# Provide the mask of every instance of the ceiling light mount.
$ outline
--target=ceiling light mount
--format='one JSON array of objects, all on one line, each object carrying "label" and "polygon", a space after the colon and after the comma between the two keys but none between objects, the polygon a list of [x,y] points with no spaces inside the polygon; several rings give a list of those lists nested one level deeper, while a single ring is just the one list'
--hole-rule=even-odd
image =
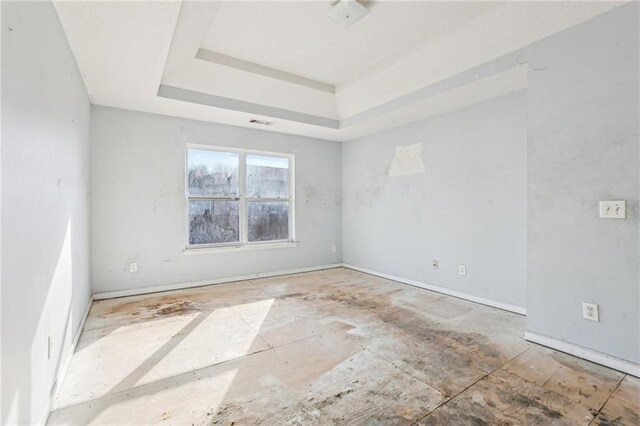
[{"label": "ceiling light mount", "polygon": [[370,12],[366,7],[357,2],[357,0],[340,0],[330,9],[325,14],[344,27],[348,27],[361,19]]}]

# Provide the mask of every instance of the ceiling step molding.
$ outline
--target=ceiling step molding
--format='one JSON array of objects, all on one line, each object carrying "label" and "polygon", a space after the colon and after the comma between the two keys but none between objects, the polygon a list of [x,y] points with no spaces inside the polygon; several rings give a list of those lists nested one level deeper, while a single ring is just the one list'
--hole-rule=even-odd
[{"label": "ceiling step molding", "polygon": [[319,81],[266,66],[208,50],[200,48],[196,54],[196,58],[219,65],[236,69],[242,71],[260,75],[266,77],[271,78],[325,92],[335,94],[335,86]]}]

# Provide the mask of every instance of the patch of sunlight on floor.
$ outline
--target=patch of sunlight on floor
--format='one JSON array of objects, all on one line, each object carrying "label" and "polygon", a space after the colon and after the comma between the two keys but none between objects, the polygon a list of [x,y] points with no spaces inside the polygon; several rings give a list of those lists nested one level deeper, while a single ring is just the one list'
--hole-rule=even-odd
[{"label": "patch of sunlight on floor", "polygon": [[232,306],[231,309],[236,313],[250,326],[257,332],[262,326],[270,311],[275,300],[276,299],[272,299]]},{"label": "patch of sunlight on floor", "polygon": [[[157,424],[161,421],[173,424],[172,418],[203,418],[203,407],[210,411],[213,415],[223,403],[226,395],[238,373],[238,369],[231,369],[223,372],[210,379],[215,381],[215,387],[206,381],[187,381],[165,388],[161,383],[149,385],[147,389],[131,392],[131,397],[123,399],[116,399],[104,398],[108,401],[97,401],[98,410],[93,419],[82,417],[82,423],[101,424],[131,424],[130,418],[122,413],[137,412],[136,420],[146,424]],[[165,406],[164,412],[157,408]],[[148,410],[140,407],[154,407]]]},{"label": "patch of sunlight on floor", "polygon": [[82,350],[76,353],[57,402],[57,408],[99,398],[121,391],[144,385],[270,348],[264,340],[258,337],[258,331],[269,313],[275,298],[212,310],[174,315],[120,327],[114,330],[95,329],[86,331],[81,338],[85,341]]}]

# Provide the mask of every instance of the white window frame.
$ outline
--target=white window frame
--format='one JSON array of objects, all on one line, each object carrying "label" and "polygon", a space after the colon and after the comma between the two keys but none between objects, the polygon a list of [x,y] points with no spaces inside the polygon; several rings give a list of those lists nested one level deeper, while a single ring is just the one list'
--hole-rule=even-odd
[{"label": "white window frame", "polygon": [[[185,251],[191,251],[211,249],[258,248],[267,248],[271,246],[291,246],[295,241],[295,159],[294,154],[244,149],[188,143],[185,148],[184,158],[185,210]],[[188,178],[188,149],[197,149],[233,153],[239,154],[238,185],[239,191],[238,195],[223,196],[197,195],[189,195]],[[239,242],[212,243],[208,244],[189,244],[189,201],[193,199],[218,200],[237,200],[239,204]],[[289,186],[289,197],[246,197],[246,156],[251,154],[287,158],[289,162],[288,174]],[[248,204],[252,201],[289,201],[288,219],[289,239],[249,242],[248,237]]]}]

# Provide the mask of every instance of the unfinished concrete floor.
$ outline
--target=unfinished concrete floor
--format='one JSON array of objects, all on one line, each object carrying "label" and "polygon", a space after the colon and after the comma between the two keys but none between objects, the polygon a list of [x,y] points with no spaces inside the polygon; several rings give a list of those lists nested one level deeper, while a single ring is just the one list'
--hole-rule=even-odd
[{"label": "unfinished concrete floor", "polygon": [[48,424],[54,425],[71,424],[237,425],[252,424],[436,424],[440,425],[493,424],[640,425],[640,379],[522,340],[525,317],[342,268],[337,269],[94,302]]}]

